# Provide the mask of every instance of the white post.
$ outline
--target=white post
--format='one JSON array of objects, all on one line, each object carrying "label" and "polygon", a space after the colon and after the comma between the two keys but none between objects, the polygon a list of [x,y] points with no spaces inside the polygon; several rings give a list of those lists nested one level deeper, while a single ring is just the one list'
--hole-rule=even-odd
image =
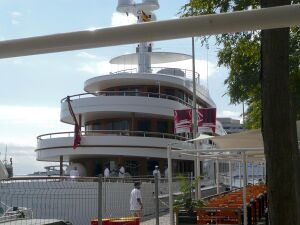
[{"label": "white post", "polygon": [[229,161],[229,180],[230,190],[232,190],[232,165],[230,159]]},{"label": "white post", "polygon": [[266,163],[263,163],[263,174],[264,182],[266,182]]},{"label": "white post", "polygon": [[252,183],[254,186],[254,163],[252,161]]},{"label": "white post", "polygon": [[169,197],[169,205],[170,221],[170,225],[174,225],[174,220],[173,203],[173,193],[172,170],[172,159],[171,144],[168,144],[167,148],[168,166],[168,179]]},{"label": "white post", "polygon": [[242,187],[241,182],[241,162],[239,162],[239,187],[241,188]]},{"label": "white post", "polygon": [[247,179],[246,180],[247,176],[247,167],[246,156],[245,152],[242,153],[243,159],[244,171],[243,176],[244,174],[243,179],[243,209],[244,221],[244,225],[247,225],[247,204],[246,193],[247,195],[246,191]]},{"label": "white post", "polygon": [[[197,99],[196,92],[196,82],[195,63],[195,48],[194,37],[192,37],[192,62],[193,80],[193,107],[192,111],[193,119],[193,138],[195,139],[197,136],[198,131],[197,116],[197,104],[196,97]],[[196,158],[195,175],[195,179],[197,179],[198,178],[200,174],[200,169],[199,154],[197,151]],[[200,181],[196,184],[195,197],[197,199],[199,199],[199,196],[201,196],[201,188],[199,188],[200,184]],[[197,141],[195,141],[194,144],[194,148],[197,149],[198,147]]]},{"label": "white post", "polygon": [[216,162],[216,179],[217,193],[218,195],[220,193],[219,186],[220,181],[219,178],[219,161],[217,157]]}]

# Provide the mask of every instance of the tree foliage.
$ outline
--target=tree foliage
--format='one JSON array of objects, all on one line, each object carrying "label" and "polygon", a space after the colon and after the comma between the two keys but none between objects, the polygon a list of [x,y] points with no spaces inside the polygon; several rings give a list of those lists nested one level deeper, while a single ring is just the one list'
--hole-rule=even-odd
[{"label": "tree foliage", "polygon": [[[261,34],[260,31],[250,31],[244,32],[224,34],[216,36],[216,45],[221,46],[218,52],[218,65],[227,67],[229,70],[229,75],[225,82],[227,86],[227,93],[230,97],[231,104],[239,104],[245,102],[248,106],[244,123],[246,128],[256,128],[261,127],[261,96],[260,73],[260,38]],[[260,4],[259,0],[190,0],[190,2],[183,6],[180,12],[181,16],[186,17],[194,15],[201,15],[235,11],[260,8]],[[290,37],[290,72],[289,83],[298,119],[300,119],[300,44],[300,31],[299,27],[291,28]],[[201,38],[202,44],[208,41],[209,36]],[[294,0],[292,4],[300,3],[300,0]]]}]

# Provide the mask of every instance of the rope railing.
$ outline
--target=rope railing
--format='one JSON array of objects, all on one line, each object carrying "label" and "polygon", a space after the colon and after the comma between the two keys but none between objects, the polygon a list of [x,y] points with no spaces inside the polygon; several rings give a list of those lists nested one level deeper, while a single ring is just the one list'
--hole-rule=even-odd
[{"label": "rope railing", "polygon": [[[107,136],[111,135],[118,136],[127,136],[146,137],[153,137],[170,139],[174,139],[184,141],[188,138],[168,133],[152,132],[139,131],[119,130],[88,130],[86,131],[81,131],[81,136],[83,137],[88,136],[86,137],[93,136]],[[72,137],[74,136],[74,132],[59,132],[55,133],[49,133],[41,135],[40,134],[37,138],[38,142],[40,140],[50,139],[60,137]]]}]

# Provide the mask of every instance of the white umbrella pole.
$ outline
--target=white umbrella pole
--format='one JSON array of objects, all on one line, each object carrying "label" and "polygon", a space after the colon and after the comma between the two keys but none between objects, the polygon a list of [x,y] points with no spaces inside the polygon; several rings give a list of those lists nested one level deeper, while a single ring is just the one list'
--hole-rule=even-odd
[{"label": "white umbrella pole", "polygon": [[243,159],[244,170],[243,183],[243,207],[244,221],[244,225],[247,225],[247,201],[246,196],[247,192],[246,194],[247,177],[247,167],[246,156],[245,152],[242,153]]},{"label": "white umbrella pole", "polygon": [[173,197],[172,174],[172,158],[171,145],[170,143],[167,147],[168,165],[168,179],[169,197],[169,205],[170,221],[170,225],[172,225],[174,224],[174,220],[173,203]]},{"label": "white umbrella pole", "polygon": [[229,182],[230,186],[230,190],[232,190],[232,165],[230,160],[229,163],[229,178],[230,178]]},{"label": "white umbrella pole", "polygon": [[240,162],[238,163],[239,167],[239,187],[241,188],[242,187],[241,180],[241,163]]},{"label": "white umbrella pole", "polygon": [[252,183],[254,186],[254,163],[252,161]]},{"label": "white umbrella pole", "polygon": [[216,179],[217,193],[218,195],[220,193],[219,186],[220,181],[219,178],[219,161],[220,160],[216,159]]}]

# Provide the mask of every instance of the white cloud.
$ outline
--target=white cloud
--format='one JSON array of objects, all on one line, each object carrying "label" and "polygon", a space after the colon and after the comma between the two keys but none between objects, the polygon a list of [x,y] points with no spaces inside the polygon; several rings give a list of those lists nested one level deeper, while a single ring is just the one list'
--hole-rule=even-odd
[{"label": "white cloud", "polygon": [[76,55],[76,56],[81,58],[88,59],[97,59],[99,58],[95,55],[85,52],[81,52]]},{"label": "white cloud", "polygon": [[14,17],[18,17],[22,16],[22,13],[15,11],[13,12],[11,12],[11,16]]},{"label": "white cloud", "polygon": [[34,151],[34,147],[25,145],[24,146],[20,146],[12,144],[4,143],[0,143],[0,149],[1,155],[0,160],[4,159],[6,146],[7,144],[7,159],[8,161],[10,157],[12,157],[14,170],[14,175],[25,175],[31,173],[35,171],[45,171],[43,167],[50,164],[47,162],[42,162],[36,161],[36,154]]},{"label": "white cloud", "polygon": [[15,11],[13,12],[11,12],[10,15],[11,19],[11,23],[14,25],[18,25],[20,22],[20,18],[23,16],[22,13]]},{"label": "white cloud", "polygon": [[51,123],[59,120],[59,116],[60,110],[59,108],[41,107],[34,107],[16,106],[12,106],[0,105],[0,122],[8,122],[8,121],[13,124],[20,124],[29,123],[33,125],[34,124],[39,124],[42,122],[47,122]]},{"label": "white cloud", "polygon": [[216,114],[218,114],[217,117],[229,117],[235,119],[241,120],[242,118],[241,119],[241,114],[240,112],[225,110],[222,111],[218,113]]},{"label": "white cloud", "polygon": [[56,132],[67,131],[71,131],[70,126],[60,122],[60,108],[40,107],[13,106],[0,105],[0,142],[7,143],[19,146],[27,145],[28,146],[36,146],[36,136],[47,133]]},{"label": "white cloud", "polygon": [[120,26],[134,24],[136,23],[137,19],[134,15],[130,14],[127,17],[127,15],[122,13],[114,12],[111,19],[111,24],[113,27],[118,26]]}]

